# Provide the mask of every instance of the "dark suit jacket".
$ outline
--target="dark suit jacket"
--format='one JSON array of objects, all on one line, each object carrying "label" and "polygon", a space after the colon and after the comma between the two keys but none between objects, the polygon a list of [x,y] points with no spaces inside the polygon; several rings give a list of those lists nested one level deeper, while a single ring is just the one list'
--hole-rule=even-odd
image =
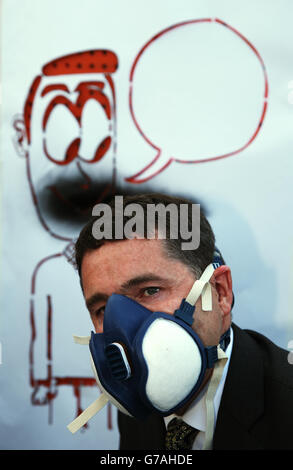
[{"label": "dark suit jacket", "polygon": [[[233,324],[234,339],[230,362],[217,419],[213,442],[213,450],[239,450],[272,449],[293,449],[293,366],[288,361],[288,351],[281,349],[261,334],[248,330],[243,330]],[[118,425],[120,433],[120,450],[164,450],[165,428],[164,420],[155,414],[143,422],[129,417],[118,412]]]}]

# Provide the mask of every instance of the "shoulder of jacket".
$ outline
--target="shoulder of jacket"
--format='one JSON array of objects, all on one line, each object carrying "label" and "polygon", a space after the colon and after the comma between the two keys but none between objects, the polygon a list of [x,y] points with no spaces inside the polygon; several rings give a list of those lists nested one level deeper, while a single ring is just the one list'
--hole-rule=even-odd
[{"label": "shoulder of jacket", "polygon": [[239,330],[249,337],[255,348],[261,355],[264,367],[264,374],[267,381],[275,382],[288,388],[293,390],[293,365],[289,359],[289,351],[279,346],[261,333],[249,329]]}]

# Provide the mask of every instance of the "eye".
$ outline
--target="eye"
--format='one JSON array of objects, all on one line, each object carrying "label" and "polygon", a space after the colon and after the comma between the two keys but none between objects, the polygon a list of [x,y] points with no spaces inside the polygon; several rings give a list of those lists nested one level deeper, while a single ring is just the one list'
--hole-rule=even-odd
[{"label": "eye", "polygon": [[94,310],[94,315],[95,317],[99,317],[104,315],[105,307],[106,306],[103,306],[101,307],[95,311]]},{"label": "eye", "polygon": [[146,297],[152,296],[159,292],[160,288],[158,287],[149,287],[145,289],[144,290],[143,292]]}]

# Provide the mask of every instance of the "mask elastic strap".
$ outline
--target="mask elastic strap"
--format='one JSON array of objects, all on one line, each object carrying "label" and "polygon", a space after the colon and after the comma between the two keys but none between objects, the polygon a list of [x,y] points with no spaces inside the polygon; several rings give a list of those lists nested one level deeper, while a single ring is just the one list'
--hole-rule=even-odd
[{"label": "mask elastic strap", "polygon": [[106,394],[102,393],[99,397],[74,420],[70,423],[67,427],[72,434],[73,434],[77,431],[83,426],[97,413],[106,405],[109,400]]},{"label": "mask elastic strap", "polygon": [[[228,358],[219,344],[214,352],[217,353],[217,360],[212,361],[214,369],[208,388],[206,396],[206,426],[205,439],[203,449],[208,450],[212,449],[213,436],[214,432],[214,398],[222,376],[224,368]],[[189,304],[194,305],[200,296],[202,294],[202,310],[207,311],[212,310],[212,293],[209,281],[215,269],[212,263],[207,267],[199,280],[195,282],[186,299]],[[226,335],[222,342],[223,343],[227,340]]]},{"label": "mask elastic strap", "polygon": [[[88,407],[74,420],[69,424],[67,426],[68,430],[73,434],[77,431],[83,426],[97,413],[106,405],[109,399],[105,393],[101,393],[101,395]],[[90,336],[78,336],[74,335],[73,338],[75,343],[82,345],[89,345]]]},{"label": "mask elastic strap", "polygon": [[205,439],[203,447],[203,450],[211,450],[212,448],[214,429],[214,398],[219,384],[223,373],[224,368],[228,359],[228,358],[224,351],[218,346],[217,350],[218,356],[218,361],[215,363],[213,372],[207,392],[206,397],[206,426]]},{"label": "mask elastic strap", "polygon": [[90,339],[92,337],[88,336],[81,336],[73,335],[74,342],[77,344],[84,345],[89,345]]},{"label": "mask elastic strap", "polygon": [[194,306],[201,294],[202,296],[202,309],[205,311],[210,311],[212,308],[212,303],[211,286],[209,281],[213,274],[214,270],[213,264],[209,264],[202,274],[199,280],[195,281],[185,301]]},{"label": "mask elastic strap", "polygon": [[205,311],[212,311],[212,293],[211,286],[209,281],[214,271],[213,264],[209,264],[202,274],[199,280],[195,281],[189,293],[186,298],[182,300],[180,307],[174,312],[174,316],[182,320],[186,323],[191,326],[193,322],[193,316],[196,302],[201,294],[202,298],[202,309]]}]

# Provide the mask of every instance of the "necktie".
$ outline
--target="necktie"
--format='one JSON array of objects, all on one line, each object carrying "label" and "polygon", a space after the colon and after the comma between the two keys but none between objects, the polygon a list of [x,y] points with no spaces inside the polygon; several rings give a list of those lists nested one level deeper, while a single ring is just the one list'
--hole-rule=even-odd
[{"label": "necktie", "polygon": [[167,427],[167,430],[165,444],[166,450],[176,450],[191,449],[196,436],[199,431],[186,423],[181,419],[175,418],[170,421]]}]

